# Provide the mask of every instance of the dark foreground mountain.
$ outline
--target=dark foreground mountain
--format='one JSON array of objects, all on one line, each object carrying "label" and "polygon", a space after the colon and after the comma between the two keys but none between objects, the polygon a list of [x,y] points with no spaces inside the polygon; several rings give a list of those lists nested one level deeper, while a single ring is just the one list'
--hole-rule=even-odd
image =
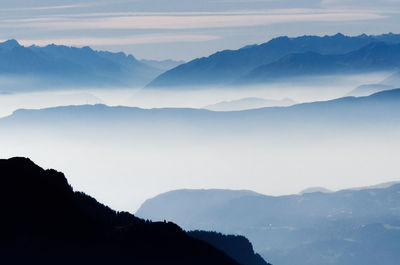
[{"label": "dark foreground mountain", "polygon": [[270,265],[258,254],[254,253],[253,247],[249,240],[243,236],[229,235],[224,235],[220,233],[214,232],[197,231],[188,232],[189,235],[200,240],[207,242],[226,253],[237,261],[241,264],[264,265]]},{"label": "dark foreground mountain", "polygon": [[[212,244],[227,246],[227,248],[218,246],[219,250],[204,242],[209,240],[199,240],[194,237],[202,238],[202,231],[192,237],[173,223],[144,221],[126,212],[116,212],[98,202],[84,193],[74,192],[62,173],[52,170],[43,170],[28,159],[22,158],[14,158],[7,160],[0,160],[0,179],[2,190],[0,194],[0,205],[2,213],[0,221],[0,255],[2,264],[172,264],[205,264],[215,264],[238,265],[240,264],[223,252],[225,249],[234,248],[241,249],[240,245],[220,235],[213,238]],[[265,264],[256,256],[257,262],[240,263],[244,265],[256,265]]]},{"label": "dark foreground mountain", "polygon": [[[214,201],[205,206],[203,200],[208,201],[209,195],[217,199],[216,190],[179,190],[162,194],[146,201],[137,212],[137,216],[148,217],[158,221],[161,217],[175,222],[187,229],[194,229],[217,230],[226,233],[242,233],[253,242],[255,249],[263,255],[268,256],[272,263],[286,265],[296,264],[301,265],[352,265],[356,264],[371,265],[380,264],[393,265],[400,264],[400,184],[394,184],[383,188],[367,188],[359,190],[347,190],[331,193],[314,192],[297,195],[273,197],[253,193],[245,194],[240,190],[228,199],[225,195],[228,191],[220,190],[219,200]],[[228,194],[234,194],[233,190]]]},{"label": "dark foreground mountain", "polygon": [[148,85],[148,88],[160,88],[165,87],[187,89],[191,86],[198,87],[206,87],[210,85],[232,85],[237,79],[246,75],[257,68],[261,66],[270,64],[292,54],[306,53],[310,52],[322,55],[334,55],[345,54],[362,48],[373,43],[382,42],[389,44],[393,44],[400,43],[400,35],[392,34],[387,34],[375,36],[362,35],[353,37],[345,36],[341,34],[321,37],[315,36],[305,36],[294,38],[282,37],[276,38],[266,43],[259,45],[251,45],[238,50],[225,50],[214,54],[208,57],[199,58],[172,69],[160,75]]},{"label": "dark foreground mountain", "polygon": [[82,87],[140,87],[147,83],[155,77],[165,70],[151,66],[136,59],[131,55],[127,55],[121,52],[117,53],[99,51],[95,51],[88,47],[79,48],[55,45],[49,45],[44,47],[32,46],[28,47],[22,46],[15,40],[10,40],[0,44],[0,76],[11,81],[2,83],[2,90],[10,92],[22,90],[66,87],[69,88],[73,87],[77,88]]}]

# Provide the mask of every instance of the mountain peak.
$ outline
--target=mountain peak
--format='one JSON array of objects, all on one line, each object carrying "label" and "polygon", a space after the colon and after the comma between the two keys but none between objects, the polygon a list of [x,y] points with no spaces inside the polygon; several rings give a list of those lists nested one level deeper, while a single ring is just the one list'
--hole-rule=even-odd
[{"label": "mountain peak", "polygon": [[8,40],[4,42],[0,43],[0,48],[7,49],[12,49],[16,47],[20,47],[21,46],[18,42],[18,41],[14,39],[9,39],[11,40]]}]

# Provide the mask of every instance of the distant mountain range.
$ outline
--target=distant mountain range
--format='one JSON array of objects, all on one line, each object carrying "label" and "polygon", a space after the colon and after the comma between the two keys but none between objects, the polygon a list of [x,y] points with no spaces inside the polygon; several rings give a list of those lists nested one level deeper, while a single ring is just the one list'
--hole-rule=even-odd
[{"label": "distant mountain range", "polygon": [[355,129],[365,133],[373,133],[376,129],[388,131],[384,128],[392,128],[387,132],[394,132],[400,123],[400,92],[400,88],[377,93],[366,97],[346,97],[333,100],[298,104],[287,107],[270,107],[241,111],[214,112],[210,110],[169,108],[163,109],[143,109],[131,107],[110,107],[102,105],[67,106],[36,110],[17,110],[10,116],[0,119],[0,126],[4,132],[16,127],[23,126],[29,128],[57,127],[60,131],[64,126],[66,131],[82,127],[90,130],[105,124],[110,124],[109,130],[119,128],[123,133],[132,134],[144,133],[149,136],[151,131],[157,134],[161,130],[165,135],[178,131],[182,133],[190,131],[190,135],[204,135],[212,132],[218,135],[226,135],[227,131],[232,136],[238,134],[247,134],[251,132],[265,139],[266,135],[282,134],[282,130],[288,134],[292,133],[297,135],[301,132],[313,132],[315,136],[348,131]]},{"label": "distant mountain range", "polygon": [[246,85],[253,83],[261,83],[278,80],[284,78],[291,78],[301,76],[326,75],[343,74],[352,74],[365,73],[377,71],[392,71],[400,67],[400,44],[396,44],[390,45],[382,42],[372,43],[358,50],[349,53],[337,55],[335,54],[324,55],[314,52],[291,54],[284,57],[275,62],[265,65],[256,68],[244,76],[239,79],[234,83]]},{"label": "distant mountain range", "polygon": [[[373,36],[362,35],[353,37],[338,35],[321,37],[313,36],[306,36],[294,38],[280,37],[260,45],[250,45],[238,50],[227,50],[216,53],[208,57],[200,58],[178,66],[160,75],[146,87],[155,89],[165,87],[186,89],[190,86],[195,87],[203,87],[211,85],[229,86],[240,84],[244,85],[265,82],[295,75],[301,75],[335,73],[351,73],[363,71],[390,70],[398,66],[398,60],[399,48],[396,44],[400,43],[400,35],[394,34],[388,34]],[[393,57],[389,56],[394,52]]]},{"label": "distant mountain range", "polygon": [[356,264],[371,265],[378,264],[395,265],[400,262],[400,188],[400,184],[393,183],[383,188],[369,188],[357,190],[346,190],[330,193],[323,193],[319,191],[297,195],[272,197],[249,192],[220,190],[180,190],[168,192],[147,200],[137,212],[138,216],[155,220],[163,218],[174,221],[187,229],[195,229],[216,230],[228,233],[237,233],[246,235],[254,243],[256,250],[275,264],[288,265],[294,264],[303,265],[319,265],[323,264],[342,265],[352,265]]},{"label": "distant mountain range", "polygon": [[117,53],[93,50],[89,47],[78,48],[72,47],[54,45],[50,45],[43,47],[34,46],[26,47],[22,46],[15,40],[9,40],[0,44],[0,77],[12,79],[13,82],[7,86],[7,83],[3,84],[0,90],[11,92],[22,90],[30,91],[48,88],[53,88],[65,87],[71,89],[93,87],[99,88],[106,87],[141,87],[163,72],[167,69],[178,64],[173,61],[140,61],[136,59],[131,55],[127,55],[121,52]]},{"label": "distant mountain range", "polygon": [[[185,264],[268,265],[259,255],[255,254],[249,241],[243,237],[227,236],[220,234],[200,231],[187,233],[173,223],[144,221],[126,212],[117,212],[101,204],[91,197],[83,193],[74,191],[65,178],[63,174],[54,170],[44,170],[25,158],[13,158],[8,160],[0,159],[1,182],[3,190],[0,194],[0,204],[2,211],[2,217],[0,221],[0,255],[3,264],[144,264]],[[242,252],[234,252],[239,248]]]},{"label": "distant mountain range", "polygon": [[274,100],[259,98],[251,97],[249,98],[244,98],[236,100],[228,101],[224,101],[211,105],[205,106],[204,109],[216,111],[235,111],[252,109],[268,107],[284,106],[288,106],[296,104],[296,102],[288,98],[283,99],[279,100]]}]

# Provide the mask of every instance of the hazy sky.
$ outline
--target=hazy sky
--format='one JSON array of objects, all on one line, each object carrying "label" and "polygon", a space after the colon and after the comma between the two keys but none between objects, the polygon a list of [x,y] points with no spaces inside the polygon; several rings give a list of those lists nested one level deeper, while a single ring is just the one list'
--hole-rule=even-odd
[{"label": "hazy sky", "polygon": [[350,35],[357,35],[362,33],[373,34],[392,32],[399,33],[400,19],[400,0],[394,0],[230,0],[97,0],[68,1],[64,0],[1,0],[0,15],[0,40],[15,38],[25,45],[37,44],[44,45],[51,43],[79,46],[89,45],[96,49],[103,49],[130,53],[139,58],[160,59],[168,58],[189,60],[196,57],[205,56],[222,49],[235,49],[249,44],[265,42],[274,37],[282,35],[296,36],[307,34],[324,35],[340,32]]}]

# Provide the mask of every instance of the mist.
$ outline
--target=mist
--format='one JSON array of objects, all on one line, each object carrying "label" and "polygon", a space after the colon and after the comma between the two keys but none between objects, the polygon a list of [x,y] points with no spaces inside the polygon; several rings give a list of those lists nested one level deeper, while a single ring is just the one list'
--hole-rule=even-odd
[{"label": "mist", "polygon": [[[396,105],[384,104],[384,109],[366,105],[363,111],[344,108],[340,111],[327,112],[327,108],[322,105],[320,110],[301,111],[303,105],[294,109],[278,108],[243,112],[216,112],[192,109],[161,109],[109,108],[100,105],[92,106],[58,108],[35,111],[19,111],[7,118],[0,120],[0,153],[1,157],[25,156],[47,168],[55,168],[65,173],[73,187],[88,193],[116,209],[135,211],[143,201],[160,193],[174,189],[197,188],[247,189],[270,195],[293,194],[312,186],[321,186],[333,190],[375,184],[399,179],[397,161],[400,148],[398,118],[385,115],[386,111],[397,112]],[[116,103],[131,98],[130,92],[122,90],[121,95],[107,98]],[[92,94],[105,101],[109,92],[100,91]]]},{"label": "mist", "polygon": [[1,76],[0,81],[1,86],[0,101],[0,118],[9,115],[14,111],[21,108],[30,109],[36,109],[59,106],[94,104],[105,104],[111,106],[123,105],[144,108],[201,108],[224,101],[238,100],[250,97],[274,100],[288,98],[299,103],[332,99],[342,97],[360,85],[379,83],[391,75],[391,72],[377,72],[368,74],[320,76],[288,80],[264,85],[244,87],[211,87],[199,89],[188,87],[184,88],[152,89],[137,87],[109,87],[100,89],[91,87],[66,87],[54,89],[39,83],[35,83],[34,79],[27,77],[17,78],[13,76]]}]

